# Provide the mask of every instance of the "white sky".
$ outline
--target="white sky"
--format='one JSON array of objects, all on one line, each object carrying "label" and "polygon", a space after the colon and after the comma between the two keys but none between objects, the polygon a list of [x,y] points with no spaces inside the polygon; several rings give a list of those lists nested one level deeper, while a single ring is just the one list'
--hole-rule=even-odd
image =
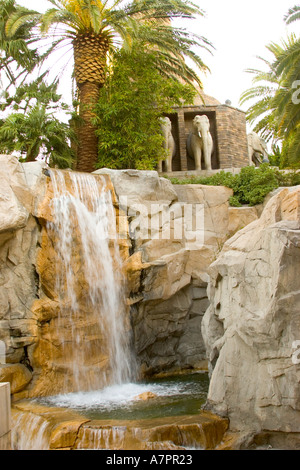
[{"label": "white sky", "polygon": [[[281,39],[286,37],[288,31],[299,33],[299,21],[287,27],[282,19],[290,8],[297,4],[297,0],[192,0],[206,12],[206,17],[187,22],[185,26],[188,30],[205,37],[211,41],[215,48],[213,56],[201,49],[200,55],[211,70],[210,74],[201,77],[204,84],[204,90],[206,94],[213,96],[224,104],[226,99],[230,99],[233,106],[246,110],[245,106],[239,106],[239,99],[243,91],[251,87],[252,76],[244,70],[251,68],[260,69],[263,65],[257,56],[269,59],[268,52],[265,46],[272,42],[278,43]],[[47,0],[17,0],[18,4],[40,11],[44,11],[52,6]],[[70,83],[65,86],[65,92],[70,93]]]}]

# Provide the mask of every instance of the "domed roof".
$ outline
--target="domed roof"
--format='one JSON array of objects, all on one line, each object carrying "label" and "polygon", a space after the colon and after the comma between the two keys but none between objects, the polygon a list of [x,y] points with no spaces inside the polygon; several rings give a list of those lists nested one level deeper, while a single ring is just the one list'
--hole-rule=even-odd
[{"label": "domed roof", "polygon": [[194,105],[201,106],[217,106],[222,104],[215,98],[205,94],[203,91],[204,90],[198,90],[198,94],[196,96],[194,101]]}]

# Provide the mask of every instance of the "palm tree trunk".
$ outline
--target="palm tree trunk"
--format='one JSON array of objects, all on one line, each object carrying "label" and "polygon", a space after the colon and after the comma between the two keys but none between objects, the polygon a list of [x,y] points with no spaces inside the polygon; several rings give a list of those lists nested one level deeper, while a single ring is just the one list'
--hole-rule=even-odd
[{"label": "palm tree trunk", "polygon": [[80,100],[79,113],[80,121],[78,125],[77,134],[78,138],[77,161],[76,171],[90,172],[94,171],[98,153],[98,140],[95,133],[96,129],[92,123],[92,119],[95,115],[95,109],[99,96],[99,91],[105,80],[105,75],[106,57],[109,45],[107,38],[100,35],[96,35],[90,32],[78,35],[73,41],[74,53],[75,76],[79,92],[79,102]]},{"label": "palm tree trunk", "polygon": [[98,151],[98,140],[96,134],[96,127],[92,124],[92,119],[95,115],[94,109],[98,100],[100,87],[97,83],[85,82],[79,85],[79,90],[80,106],[79,111],[80,121],[77,126],[77,135],[78,139],[77,154],[77,171],[86,172],[93,172],[96,168],[95,166],[97,161]]}]

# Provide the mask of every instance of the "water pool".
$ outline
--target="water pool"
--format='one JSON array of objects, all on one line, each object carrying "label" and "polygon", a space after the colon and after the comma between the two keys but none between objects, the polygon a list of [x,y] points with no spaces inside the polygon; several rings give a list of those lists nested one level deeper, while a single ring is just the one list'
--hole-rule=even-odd
[{"label": "water pool", "polygon": [[[108,387],[102,390],[87,392],[83,392],[64,394],[51,397],[47,397],[39,400],[40,403],[47,405],[72,409],[77,412],[92,420],[128,420],[151,419],[171,416],[192,415],[199,413],[206,400],[209,382],[208,374],[204,371],[191,374],[145,381],[138,383],[127,383]],[[147,400],[141,400],[136,397],[146,392],[150,392],[156,396]]]}]

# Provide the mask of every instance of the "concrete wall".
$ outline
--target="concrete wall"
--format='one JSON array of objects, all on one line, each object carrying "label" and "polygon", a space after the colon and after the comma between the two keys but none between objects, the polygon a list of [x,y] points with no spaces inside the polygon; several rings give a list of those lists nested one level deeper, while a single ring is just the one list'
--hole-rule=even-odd
[{"label": "concrete wall", "polygon": [[0,450],[10,450],[11,446],[11,433],[10,435],[11,427],[11,412],[10,387],[10,383],[6,382],[2,382],[0,385]]}]

